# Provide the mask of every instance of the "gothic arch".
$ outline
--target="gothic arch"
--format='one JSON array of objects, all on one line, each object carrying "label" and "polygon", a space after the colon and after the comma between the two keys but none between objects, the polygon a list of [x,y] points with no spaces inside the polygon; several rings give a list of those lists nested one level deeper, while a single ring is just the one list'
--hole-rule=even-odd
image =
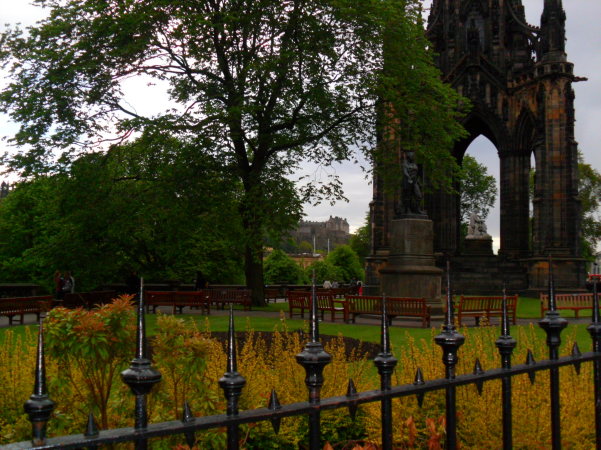
[{"label": "gothic arch", "polygon": [[[579,247],[577,147],[573,135],[575,116],[571,83],[583,80],[573,75],[573,65],[568,61],[565,51],[565,15],[561,0],[545,0],[540,27],[529,25],[526,21],[522,0],[433,0],[426,33],[432,44],[443,79],[473,103],[473,110],[463,122],[469,136],[456,144],[452,150],[455,157],[460,161],[471,142],[479,135],[485,135],[496,147],[500,158],[501,244],[500,254],[505,264],[513,265],[515,273],[522,271],[525,277],[515,276],[514,289],[543,289],[547,280],[536,276],[547,264],[548,255],[554,255],[558,286],[577,287],[584,283],[584,266]],[[460,256],[458,201],[455,194],[433,192],[425,196],[425,208],[434,224],[434,250],[440,254]],[[378,256],[378,268],[386,264],[390,225],[396,214],[382,189],[374,183],[374,200],[371,205],[372,232],[381,239],[372,241],[372,254]],[[537,173],[533,212],[534,216],[532,243],[530,248],[528,183],[531,153],[535,154]],[[377,268],[372,264],[372,279],[367,283],[378,284]]]}]

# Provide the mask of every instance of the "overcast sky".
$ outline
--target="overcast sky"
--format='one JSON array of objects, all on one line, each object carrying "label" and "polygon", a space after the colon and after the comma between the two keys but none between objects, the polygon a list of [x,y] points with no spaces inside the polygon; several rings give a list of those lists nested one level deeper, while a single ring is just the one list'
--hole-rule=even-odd
[{"label": "overcast sky", "polygon": [[[601,141],[601,32],[598,27],[601,16],[601,0],[563,0],[567,16],[567,46],[568,60],[575,63],[575,75],[587,77],[590,81],[574,84],[576,95],[576,137],[586,162],[601,171],[601,152],[598,145]],[[339,202],[333,206],[325,204],[314,207],[307,205],[305,211],[309,220],[326,220],[330,215],[343,217],[348,220],[352,231],[363,224],[372,196],[372,188],[359,166],[344,162],[330,169],[317,169],[313,167],[306,167],[306,171],[320,177],[329,172],[336,172],[343,180],[345,194],[349,202]],[[28,0],[0,0],[0,24],[20,22],[25,25],[33,24],[43,16],[43,12],[31,6]],[[494,146],[483,137],[478,137],[467,152],[489,168],[489,172],[498,178],[499,164]],[[522,0],[526,10],[527,20],[534,25],[539,25],[544,0]],[[491,212],[487,222],[489,233],[498,240],[499,230],[499,217],[498,208]],[[0,137],[10,136],[17,128],[10,124],[7,117],[0,115]],[[431,0],[423,0],[426,8],[430,6]],[[145,110],[147,105],[136,104],[136,107]],[[156,97],[152,97],[154,105],[158,107]],[[137,100],[143,103],[148,97]]]}]

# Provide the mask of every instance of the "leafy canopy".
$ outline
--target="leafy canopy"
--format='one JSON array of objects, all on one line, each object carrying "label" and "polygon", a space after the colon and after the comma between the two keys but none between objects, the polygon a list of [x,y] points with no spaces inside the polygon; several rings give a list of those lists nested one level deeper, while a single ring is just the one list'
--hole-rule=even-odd
[{"label": "leafy canopy", "polygon": [[[441,82],[430,53],[421,22],[421,2],[417,0],[294,0],[223,0],[201,1],[175,0],[122,1],[112,0],[35,0],[36,4],[49,8],[50,15],[24,34],[16,28],[3,34],[1,53],[12,74],[12,83],[0,94],[0,109],[22,125],[12,142],[30,147],[11,160],[12,167],[27,174],[53,167],[52,152],[59,148],[71,153],[116,133],[124,140],[141,129],[159,129],[191,140],[203,151],[223,155],[226,163],[234,164],[244,182],[252,184],[268,168],[281,175],[304,157],[323,163],[350,158],[353,148],[370,151],[375,145],[376,104],[383,98],[392,106],[387,114],[402,121],[404,146],[414,148],[436,173],[442,162],[451,163],[445,150],[460,133],[461,128],[455,121],[459,95]],[[167,87],[170,106],[155,114],[145,114],[129,104],[124,82],[135,78],[138,89],[145,85],[149,96]],[[328,195],[341,195],[336,182],[322,190]],[[307,193],[316,195],[320,187],[310,186]]]},{"label": "leafy canopy", "polygon": [[478,163],[476,159],[469,155],[465,155],[462,161],[459,180],[461,217],[462,223],[467,223],[472,213],[476,214],[483,219],[487,217],[490,209],[494,204],[498,192],[494,176],[488,174],[486,166]]}]

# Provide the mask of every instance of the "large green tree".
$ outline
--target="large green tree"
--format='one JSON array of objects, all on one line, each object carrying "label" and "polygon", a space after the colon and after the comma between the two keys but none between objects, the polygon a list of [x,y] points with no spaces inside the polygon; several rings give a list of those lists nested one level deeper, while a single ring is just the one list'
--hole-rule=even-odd
[{"label": "large green tree", "polygon": [[129,144],[112,147],[107,153],[89,153],[75,160],[67,171],[19,183],[0,204],[0,235],[4,237],[0,250],[0,280],[11,282],[29,280],[48,285],[54,269],[74,271],[79,291],[98,287],[109,282],[122,281],[131,269],[153,280],[175,279],[190,282],[198,269],[213,283],[243,282],[242,262],[243,240],[239,238],[242,229],[236,207],[241,187],[224,176],[218,163],[207,157],[201,160],[190,147],[169,137],[159,136],[144,136]]},{"label": "large green tree", "polygon": [[581,155],[579,155],[579,174],[580,178],[579,191],[579,198],[581,202],[582,226],[582,240],[583,256],[590,260],[594,260],[594,256],[599,250],[599,244],[601,240],[601,173],[589,164],[585,163]]},{"label": "large green tree", "polygon": [[[458,94],[441,82],[422,29],[420,0],[145,0],[33,0],[36,4],[49,8],[49,16],[23,34],[16,28],[1,35],[0,55],[9,66],[13,80],[0,95],[0,109],[22,125],[12,141],[26,148],[10,160],[12,167],[27,174],[56,168],[53,157],[58,149],[63,153],[57,164],[69,163],[71,155],[110,137],[125,140],[139,132],[167,134],[193,144],[198,153],[215,155],[242,186],[237,210],[244,230],[246,281],[252,289],[255,304],[264,301],[262,253],[265,234],[279,234],[296,222],[293,213],[266,220],[275,215],[272,201],[288,202],[288,212],[298,212],[301,204],[285,179],[300,161],[308,159],[322,164],[352,158],[352,151],[369,150],[375,146],[376,104],[385,98],[390,124],[403,124],[404,147],[416,150],[423,163],[439,173],[449,159],[446,148],[462,130],[455,121]],[[155,115],[145,115],[129,103],[123,82],[138,79],[137,86],[165,87],[171,104]],[[308,197],[341,197],[340,183],[335,179],[326,184],[310,183],[304,192]]]},{"label": "large green tree", "polygon": [[469,155],[465,155],[461,165],[459,181],[460,198],[461,218],[462,223],[468,223],[472,213],[476,214],[483,219],[487,217],[490,209],[494,204],[498,192],[495,177],[488,174],[486,166],[482,165],[473,157]]}]

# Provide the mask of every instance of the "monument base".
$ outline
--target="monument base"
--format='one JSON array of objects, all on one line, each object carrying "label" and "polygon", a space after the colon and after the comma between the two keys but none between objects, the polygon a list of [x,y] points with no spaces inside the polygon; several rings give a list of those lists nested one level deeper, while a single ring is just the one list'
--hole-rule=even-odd
[{"label": "monument base", "polygon": [[492,241],[492,237],[488,236],[489,237],[475,238],[470,239],[466,238],[464,241],[464,245],[463,254],[470,255],[493,255]]},{"label": "monument base", "polygon": [[432,221],[427,219],[404,218],[392,221],[391,232],[391,248],[387,264],[380,268],[380,293],[393,297],[424,297],[432,309],[432,315],[442,315],[443,311],[441,299],[441,277],[443,271],[435,266],[435,260],[433,252],[433,228]]}]

